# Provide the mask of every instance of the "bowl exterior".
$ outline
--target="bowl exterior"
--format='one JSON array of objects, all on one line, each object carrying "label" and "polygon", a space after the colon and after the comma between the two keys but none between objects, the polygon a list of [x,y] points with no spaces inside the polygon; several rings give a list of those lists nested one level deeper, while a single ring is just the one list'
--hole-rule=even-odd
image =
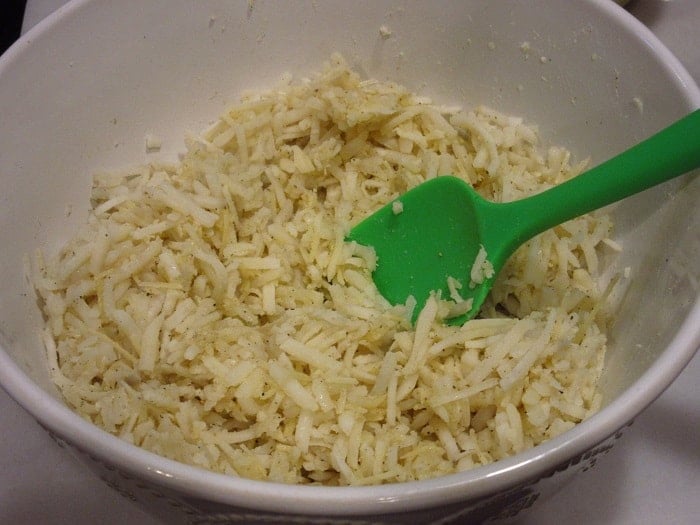
[{"label": "bowl exterior", "polygon": [[184,487],[178,490],[156,482],[137,473],[133,473],[67,439],[62,438],[49,428],[43,427],[56,443],[88,468],[104,483],[122,496],[167,523],[174,525],[187,525],[256,523],[279,524],[293,523],[315,525],[414,525],[418,523],[428,525],[479,523],[486,521],[494,523],[506,523],[525,512],[538,500],[544,500],[558,491],[576,475],[594,467],[599,459],[610,451],[614,445],[632,423],[630,422],[613,434],[591,448],[529,479],[503,483],[496,492],[474,498],[466,494],[463,500],[456,503],[429,506],[414,510],[403,511],[397,507],[386,513],[363,514],[361,510],[353,514],[326,512],[320,513],[310,505],[308,513],[272,512],[256,508],[255,496],[251,495],[249,505],[230,505],[195,496]]}]

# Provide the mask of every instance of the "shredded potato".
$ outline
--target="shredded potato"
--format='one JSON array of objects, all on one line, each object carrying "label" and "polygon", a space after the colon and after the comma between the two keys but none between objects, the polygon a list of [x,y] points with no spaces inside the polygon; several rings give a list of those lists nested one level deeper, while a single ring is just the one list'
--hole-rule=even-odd
[{"label": "shredded potato", "polygon": [[[153,163],[133,171],[95,175],[88,223],[55,258],[36,257],[35,283],[46,318],[45,339],[52,376],[69,405],[89,421],[131,443],[176,460],[227,474],[286,483],[360,485],[416,480],[474,468],[522,451],[569,429],[599,409],[598,381],[606,345],[606,292],[598,249],[610,244],[611,221],[602,214],[583,216],[534,238],[509,259],[479,317],[458,328],[443,324],[447,302],[431,297],[411,327],[412,304],[391,307],[378,293],[370,277],[376,263],[372,249],[343,241],[349,229],[367,215],[428,178],[450,173],[462,178],[488,199],[506,202],[552,186],[582,171],[584,163],[570,165],[570,153],[560,148],[540,149],[536,129],[486,107],[467,110],[439,107],[395,84],[361,79],[336,54],[317,76],[298,82],[287,81],[273,91],[245,96],[200,136],[187,139],[187,153],[175,164]],[[475,283],[490,274],[485,254],[472,271]],[[452,299],[460,303],[461,282],[450,280]]]}]

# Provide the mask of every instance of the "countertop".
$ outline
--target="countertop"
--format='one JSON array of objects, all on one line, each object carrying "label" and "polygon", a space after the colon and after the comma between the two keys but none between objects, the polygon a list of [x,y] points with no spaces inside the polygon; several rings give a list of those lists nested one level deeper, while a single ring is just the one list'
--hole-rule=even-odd
[{"label": "countertop", "polygon": [[[536,503],[528,514],[518,521],[518,525],[579,524],[645,525],[650,524],[681,525],[698,523],[700,514],[700,354],[696,356],[667,391],[639,416],[613,449],[598,462],[595,468],[580,475],[550,499]],[[0,525],[44,524],[49,525],[91,523],[145,525],[163,525],[107,487],[89,471],[56,445],[31,417],[0,388]],[[653,31],[683,63],[696,80],[700,82],[700,50],[696,30],[700,23],[700,0],[633,0],[626,7]],[[27,0],[22,31],[26,31],[63,4],[67,0]]]}]

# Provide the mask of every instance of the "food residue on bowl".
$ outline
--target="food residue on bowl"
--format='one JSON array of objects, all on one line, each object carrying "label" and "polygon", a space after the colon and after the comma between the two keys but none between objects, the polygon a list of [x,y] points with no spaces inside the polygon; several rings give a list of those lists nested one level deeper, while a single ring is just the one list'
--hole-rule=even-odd
[{"label": "food residue on bowl", "polygon": [[386,25],[382,25],[379,27],[379,31],[380,35],[383,39],[387,39],[392,36],[392,30]]},{"label": "food residue on bowl", "polygon": [[158,136],[148,133],[145,137],[145,143],[146,151],[150,153],[152,152],[156,152],[160,150],[162,146],[162,140]]}]

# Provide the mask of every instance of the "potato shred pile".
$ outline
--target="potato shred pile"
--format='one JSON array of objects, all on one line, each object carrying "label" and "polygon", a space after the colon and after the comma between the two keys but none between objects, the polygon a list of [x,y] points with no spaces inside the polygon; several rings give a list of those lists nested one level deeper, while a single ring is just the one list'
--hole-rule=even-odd
[{"label": "potato shred pile", "polygon": [[232,475],[288,483],[339,485],[375,484],[428,478],[488,464],[538,444],[569,429],[600,408],[596,386],[605,350],[606,305],[598,253],[610,242],[611,221],[604,215],[582,217],[542,234],[520,249],[509,261],[479,317],[458,328],[442,324],[447,302],[431,297],[412,328],[410,305],[391,306],[378,294],[371,279],[373,250],[343,241],[352,225],[420,182],[446,173],[462,177],[488,198],[506,202],[549,187],[577,174],[583,166],[570,164],[569,153],[559,147],[540,152],[536,129],[485,107],[467,111],[439,106],[392,83],[362,79],[336,54],[315,77],[293,81],[288,77],[271,92],[246,95],[200,136],[186,139],[187,150],[177,163],[155,163],[124,172],[95,175],[88,223],[53,260],[37,255],[34,280],[46,319],[45,341],[52,377],[69,405],[89,421],[131,443],[175,460]]}]

